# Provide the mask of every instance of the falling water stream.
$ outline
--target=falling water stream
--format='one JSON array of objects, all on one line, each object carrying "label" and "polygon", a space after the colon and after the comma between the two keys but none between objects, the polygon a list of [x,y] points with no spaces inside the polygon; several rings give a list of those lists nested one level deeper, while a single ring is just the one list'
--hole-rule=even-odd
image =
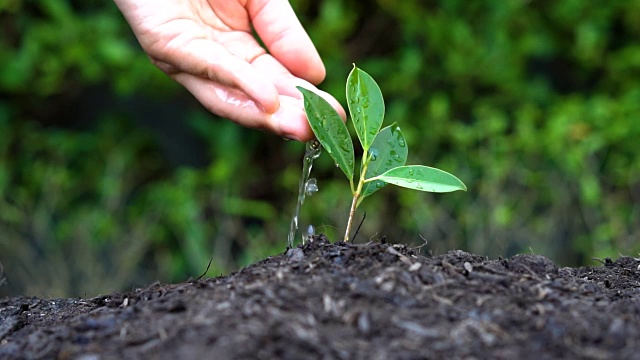
[{"label": "falling water stream", "polygon": [[[298,196],[297,203],[294,215],[291,221],[287,244],[289,248],[293,248],[293,245],[296,232],[298,228],[298,219],[301,207],[304,202],[306,196],[309,196],[318,191],[317,179],[313,178],[309,178],[311,170],[313,165],[313,161],[321,155],[321,145],[317,140],[313,140],[306,143],[305,153],[303,161],[303,168],[298,190]],[[313,232],[313,227],[310,225],[308,232]],[[305,236],[303,236],[303,243],[305,239]]]}]

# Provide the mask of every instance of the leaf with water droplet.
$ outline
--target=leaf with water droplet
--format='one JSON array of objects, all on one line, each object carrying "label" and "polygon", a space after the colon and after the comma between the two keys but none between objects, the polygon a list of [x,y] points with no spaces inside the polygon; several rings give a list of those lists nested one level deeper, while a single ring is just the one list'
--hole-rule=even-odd
[{"label": "leaf with water droplet", "polygon": [[384,101],[379,87],[372,77],[354,65],[354,67],[348,77],[346,89],[349,109],[358,138],[365,152],[369,149],[376,135],[380,129],[383,121],[385,109]]},{"label": "leaf with water droplet", "polygon": [[318,95],[309,90],[298,86],[297,88],[303,95],[305,112],[307,116],[310,126],[316,137],[345,174],[348,179],[352,180],[354,175],[354,155],[353,144],[346,126],[334,108],[328,102]]},{"label": "leaf with water droplet", "polygon": [[[400,141],[405,142],[404,137],[398,126],[395,123],[382,129],[375,138],[369,150],[370,161],[365,175],[365,179],[377,176],[393,168],[404,165],[407,159],[408,153],[407,147],[400,147]],[[387,184],[382,181],[378,180],[371,182],[365,183],[362,192],[362,197],[369,196]]]},{"label": "leaf with water droplet", "polygon": [[440,193],[449,192],[460,190],[466,191],[468,189],[463,182],[453,175],[440,169],[419,165],[412,165],[408,166],[402,166],[391,169],[373,179],[383,181],[387,183],[407,188],[424,191]]}]

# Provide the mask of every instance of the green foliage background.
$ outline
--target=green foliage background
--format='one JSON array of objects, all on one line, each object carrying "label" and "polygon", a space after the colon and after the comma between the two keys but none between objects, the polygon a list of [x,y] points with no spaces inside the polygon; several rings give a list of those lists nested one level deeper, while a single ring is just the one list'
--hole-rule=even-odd
[{"label": "green foliage background", "polygon": [[[455,174],[469,186],[469,193],[427,194],[387,187],[361,205],[367,216],[357,241],[381,238],[418,245],[427,240],[429,250],[438,253],[457,248],[493,257],[531,251],[549,257],[563,265],[591,264],[591,258],[639,252],[640,212],[640,0],[597,2],[582,0],[527,1],[391,0],[291,0],[324,59],[329,73],[322,87],[343,102],[346,77],[353,62],[377,79],[387,102],[387,123],[399,122],[410,146],[409,162],[434,166]],[[6,279],[0,295],[87,296],[144,285],[155,280],[170,282],[200,275],[212,257],[211,277],[284,250],[300,169],[303,145],[242,128],[208,114],[148,61],[112,2],[56,0],[0,0],[0,259]],[[302,220],[337,241],[344,226],[350,200],[348,186],[326,155],[317,160],[313,175],[319,178],[320,192],[305,202]]]}]

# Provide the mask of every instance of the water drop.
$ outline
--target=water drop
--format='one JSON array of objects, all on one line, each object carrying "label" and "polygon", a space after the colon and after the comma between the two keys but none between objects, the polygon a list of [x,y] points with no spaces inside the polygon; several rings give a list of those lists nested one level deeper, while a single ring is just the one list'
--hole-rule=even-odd
[{"label": "water drop", "polygon": [[310,224],[307,229],[306,235],[307,237],[314,236],[315,234],[315,230],[314,226]]},{"label": "water drop", "polygon": [[305,184],[305,194],[306,196],[310,196],[319,191],[319,189],[317,183],[317,179],[313,178],[310,178]]},{"label": "water drop", "polygon": [[362,97],[361,102],[362,107],[364,108],[368,108],[369,104],[369,98],[367,97]]},{"label": "water drop", "polygon": [[376,161],[379,154],[379,152],[378,148],[370,148],[369,151],[370,156],[372,161]]},{"label": "water drop", "polygon": [[335,166],[337,169],[339,166],[339,165],[336,161]]},{"label": "water drop", "polygon": [[343,142],[340,143],[340,147],[343,151],[348,152],[350,152],[351,149],[350,148],[348,145],[348,143],[343,141]]},{"label": "water drop", "polygon": [[405,142],[404,138],[400,138],[399,140],[398,138],[398,144],[400,147],[404,147],[406,146],[406,142]]},{"label": "water drop", "polygon": [[412,176],[414,175],[414,170],[409,170],[409,175]]},{"label": "water drop", "polygon": [[383,187],[383,183],[379,181],[376,181],[376,185],[375,185],[377,189],[379,189]]}]

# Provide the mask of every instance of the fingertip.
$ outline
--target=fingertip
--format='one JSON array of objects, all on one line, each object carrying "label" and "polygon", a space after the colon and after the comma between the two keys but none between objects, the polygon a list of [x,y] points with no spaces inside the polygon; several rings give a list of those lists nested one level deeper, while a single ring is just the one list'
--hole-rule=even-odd
[{"label": "fingertip", "polygon": [[271,115],[271,127],[275,130],[274,132],[289,139],[305,142],[314,138],[314,135],[309,125],[304,111],[299,100],[291,98],[285,97],[281,100],[281,105],[277,112]]},{"label": "fingertip", "polygon": [[[304,79],[313,85],[317,85],[323,82],[326,77],[326,69],[318,53],[316,51],[315,54],[311,54],[307,53],[303,54],[298,54],[287,57],[279,57],[282,59],[283,63],[290,71],[295,76]],[[291,61],[294,59],[299,59],[295,61]]]},{"label": "fingertip", "polygon": [[275,85],[268,79],[261,74],[255,72],[253,78],[247,80],[240,84],[240,89],[253,99],[260,108],[265,112],[271,114],[275,113],[280,107],[280,101],[278,91]]}]

